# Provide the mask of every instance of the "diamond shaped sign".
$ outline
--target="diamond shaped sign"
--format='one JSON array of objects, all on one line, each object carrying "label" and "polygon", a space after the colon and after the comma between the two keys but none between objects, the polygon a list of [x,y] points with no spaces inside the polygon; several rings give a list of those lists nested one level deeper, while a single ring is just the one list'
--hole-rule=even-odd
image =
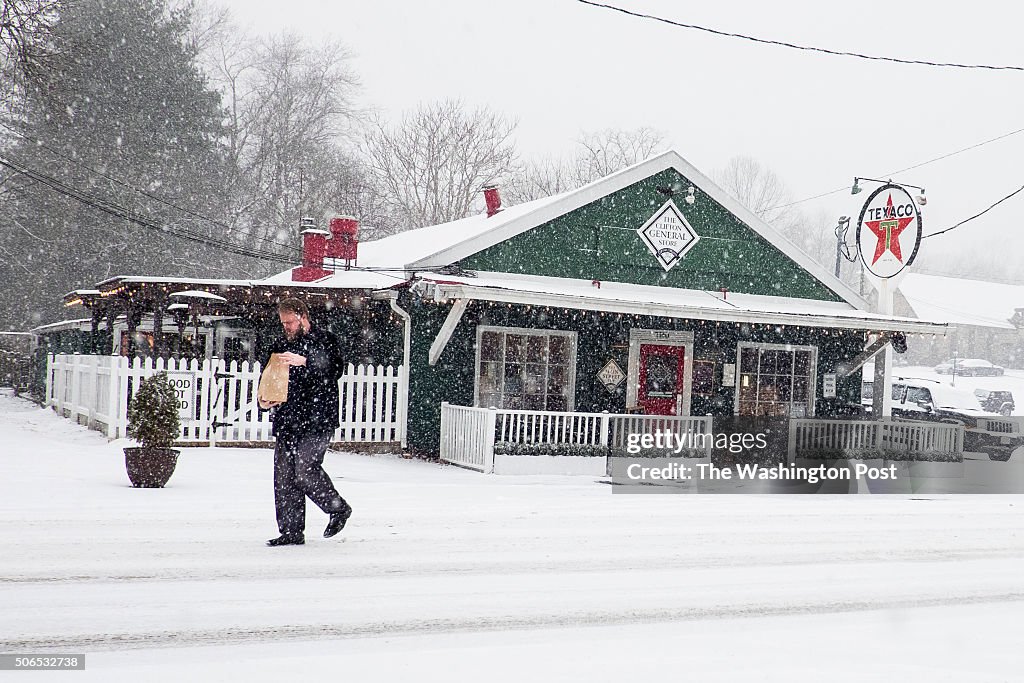
[{"label": "diamond shaped sign", "polygon": [[665,270],[668,271],[681,260],[690,249],[701,239],[687,221],[672,200],[668,200],[637,232],[641,239]]},{"label": "diamond shaped sign", "polygon": [[606,388],[607,390],[612,391],[625,379],[625,375],[614,359],[610,359],[598,373],[598,378]]}]

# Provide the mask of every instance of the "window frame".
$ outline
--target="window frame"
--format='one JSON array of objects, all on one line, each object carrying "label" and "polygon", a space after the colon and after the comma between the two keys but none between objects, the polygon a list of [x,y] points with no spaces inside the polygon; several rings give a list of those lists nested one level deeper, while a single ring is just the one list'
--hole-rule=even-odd
[{"label": "window frame", "polygon": [[[761,352],[769,350],[798,351],[805,351],[810,352],[811,356],[809,364],[808,387],[808,409],[805,417],[814,417],[816,413],[817,381],[818,347],[811,345],[785,344],[742,341],[737,344],[736,353],[736,382],[734,394],[734,415],[739,415],[740,398],[742,377],[744,373],[742,369],[742,352],[746,349],[756,349],[758,353],[758,371],[755,384],[760,377],[760,364]],[[792,406],[794,402],[790,392],[789,410],[785,418],[792,419]],[[790,371],[790,387],[792,391],[792,378],[796,376]],[[756,404],[761,402],[755,399]]]},{"label": "window frame", "polygon": [[[547,338],[554,336],[565,337],[568,341],[567,381],[566,408],[564,412],[573,412],[575,408],[577,351],[578,345],[578,332],[570,330],[526,328],[490,325],[478,325],[476,332],[476,341],[474,371],[474,392],[473,403],[474,407],[481,407],[480,401],[482,340],[484,333],[491,332],[501,334],[506,337],[510,335],[539,336]],[[503,338],[502,349],[502,357],[500,361],[503,377],[506,363],[504,353],[506,343]],[[498,393],[504,404],[504,384]],[[564,411],[549,411],[546,407],[540,410],[546,412],[562,412]],[[549,365],[545,360],[545,374]],[[533,410],[531,409],[507,409],[511,410]],[[545,393],[545,405],[547,393]]]}]

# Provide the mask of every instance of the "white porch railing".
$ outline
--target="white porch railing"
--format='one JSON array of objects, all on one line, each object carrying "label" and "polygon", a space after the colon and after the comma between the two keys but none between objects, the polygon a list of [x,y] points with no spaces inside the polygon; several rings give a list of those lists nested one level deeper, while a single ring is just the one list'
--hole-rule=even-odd
[{"label": "white porch railing", "polygon": [[[273,439],[270,412],[258,410],[256,395],[261,369],[260,364],[220,360],[136,359],[134,363],[121,356],[76,355],[50,355],[48,361],[46,403],[60,414],[104,433],[109,438],[124,438],[127,427],[127,407],[135,387],[144,378],[165,370],[179,392],[179,414],[182,424],[181,443],[231,444],[269,441]],[[405,437],[407,384],[403,367],[349,365],[340,380],[339,418],[341,425],[332,438],[336,442],[403,442]]]},{"label": "white porch railing", "polygon": [[835,454],[850,457],[882,457],[897,453],[925,453],[954,456],[963,453],[964,428],[960,425],[906,420],[876,421],[810,419],[791,419],[789,423],[789,458]]},{"label": "white porch railing", "polygon": [[[444,461],[487,473],[493,472],[496,450],[514,454],[550,451],[564,448],[570,453],[574,451],[600,456],[624,453],[632,435],[652,434],[659,430],[679,435],[711,434],[712,417],[690,417],[652,416],[598,413],[535,411],[457,406],[444,402],[441,408],[440,458]],[[699,445],[693,450],[703,455],[710,454],[712,439],[695,439]]]}]

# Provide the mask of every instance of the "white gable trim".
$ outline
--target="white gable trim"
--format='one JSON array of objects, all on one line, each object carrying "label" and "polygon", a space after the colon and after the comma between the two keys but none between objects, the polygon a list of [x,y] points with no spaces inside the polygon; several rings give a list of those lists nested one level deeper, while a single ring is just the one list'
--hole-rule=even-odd
[{"label": "white gable trim", "polygon": [[612,174],[561,196],[493,229],[440,250],[406,265],[409,270],[428,270],[445,266],[465,258],[580,208],[662,171],[673,168],[734,215],[749,228],[791,259],[843,300],[862,311],[870,309],[867,301],[770,226],[733,198],[674,151],[666,151],[637,164]]}]

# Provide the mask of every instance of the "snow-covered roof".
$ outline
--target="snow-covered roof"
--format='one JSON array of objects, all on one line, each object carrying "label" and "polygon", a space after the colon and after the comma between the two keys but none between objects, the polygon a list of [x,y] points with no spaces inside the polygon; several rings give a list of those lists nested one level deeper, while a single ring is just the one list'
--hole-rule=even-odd
[{"label": "snow-covered roof", "polygon": [[404,263],[407,269],[427,269],[445,266],[509,239],[670,168],[676,170],[755,232],[799,265],[841,298],[856,307],[865,309],[869,306],[862,297],[700,172],[675,151],[669,150],[574,190],[506,209],[491,218],[482,214],[450,223],[408,232],[394,237],[411,236],[414,241],[407,254],[415,258]]},{"label": "snow-covered roof", "polygon": [[948,329],[947,323],[864,312],[847,303],[784,297],[706,291],[612,282],[527,275],[481,272],[474,276],[425,275],[424,279],[434,284],[436,299],[473,299],[501,302],[530,303],[538,305],[667,317],[783,325],[787,324],[817,327],[909,332],[943,335]]},{"label": "snow-covered roof", "polygon": [[918,317],[936,320],[944,320],[957,325],[983,326],[1001,329],[1016,329],[1009,321],[1017,308],[1024,308],[1024,285],[1014,285],[910,272],[904,277],[899,286],[899,291]]},{"label": "snow-covered roof", "polygon": [[[257,280],[239,279],[192,278],[149,276],[117,276],[98,283],[100,288],[111,285],[132,284],[179,284],[200,287],[220,288],[235,287],[247,288],[257,286],[284,286],[295,287],[364,289],[371,290],[389,288],[406,280],[405,276],[370,270],[337,271],[327,278],[314,282],[299,282],[291,280],[291,269],[264,279]],[[81,291],[77,290],[70,293],[65,298]],[[89,290],[99,294],[100,290]]]},{"label": "snow-covered roof", "polygon": [[[411,230],[377,240],[359,243],[357,267],[377,272],[386,271],[397,279],[406,273],[437,270],[548,222],[668,169],[675,169],[754,231],[853,307],[867,310],[868,304],[862,297],[700,172],[675,151],[666,151],[579,188],[563,193],[504,208],[492,217],[482,213],[451,222]],[[336,280],[337,274],[315,282],[318,286],[345,287],[348,280]],[[261,282],[277,284],[291,283],[290,269]]]},{"label": "snow-covered roof", "polygon": [[91,318],[81,318],[77,319],[60,321],[36,327],[32,329],[32,334],[39,334],[70,329],[76,329],[87,330],[91,329],[92,322]]},{"label": "snow-covered roof", "polygon": [[322,279],[311,282],[299,282],[292,280],[291,270],[280,273],[263,280],[253,281],[252,285],[272,285],[298,287],[332,288],[343,289],[383,289],[392,287],[407,280],[402,271],[370,270],[355,270],[341,270],[333,271],[331,275]]},{"label": "snow-covered roof", "polygon": [[[429,270],[443,267],[459,259],[446,259],[436,255],[468,241],[491,241],[495,243],[503,240],[491,240],[485,236],[533,215],[544,207],[552,205],[571,193],[565,193],[506,207],[491,217],[481,213],[451,222],[413,229],[377,240],[360,243],[358,265],[362,267]],[[539,225],[542,221],[529,226]]]}]

